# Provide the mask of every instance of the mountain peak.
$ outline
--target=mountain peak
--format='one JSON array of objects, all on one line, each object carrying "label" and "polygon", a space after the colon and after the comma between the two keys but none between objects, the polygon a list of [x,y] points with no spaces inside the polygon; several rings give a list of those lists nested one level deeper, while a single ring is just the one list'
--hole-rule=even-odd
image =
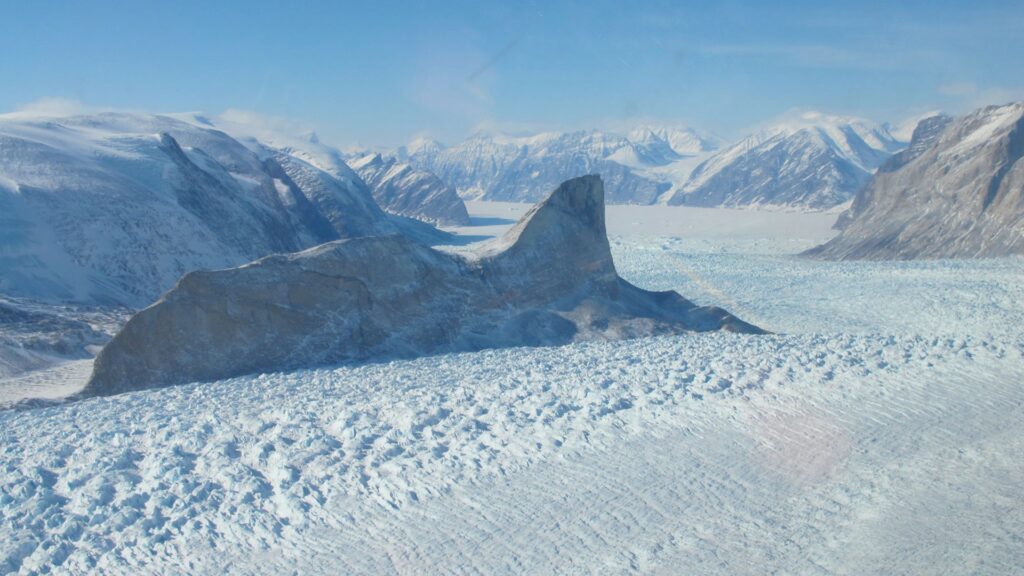
[{"label": "mountain peak", "polygon": [[533,278],[532,282],[556,290],[566,291],[587,282],[594,283],[613,282],[617,277],[606,233],[604,194],[604,185],[599,175],[588,175],[571,179],[563,183],[519,220],[516,225],[481,254],[491,259],[491,267],[513,282],[524,274]]}]

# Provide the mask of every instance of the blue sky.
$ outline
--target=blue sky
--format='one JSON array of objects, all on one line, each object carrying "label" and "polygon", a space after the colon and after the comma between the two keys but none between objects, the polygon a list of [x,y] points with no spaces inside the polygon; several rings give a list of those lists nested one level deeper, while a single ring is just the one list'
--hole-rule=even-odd
[{"label": "blue sky", "polygon": [[45,98],[66,98],[89,106],[161,111],[222,111],[236,108],[314,125],[323,138],[338,144],[393,145],[421,133],[451,142],[481,127],[520,131],[549,128],[618,127],[641,121],[682,122],[729,138],[791,109],[812,109],[893,121],[934,108],[958,113],[980,105],[1024,98],[1024,2],[985,1],[875,2],[513,2],[148,2],[67,2],[41,0],[0,4],[0,110],[11,111]]}]

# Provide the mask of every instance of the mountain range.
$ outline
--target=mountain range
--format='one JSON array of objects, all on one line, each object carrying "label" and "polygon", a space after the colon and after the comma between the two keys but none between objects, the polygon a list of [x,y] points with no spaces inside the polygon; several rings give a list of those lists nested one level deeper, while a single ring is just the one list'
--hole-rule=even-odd
[{"label": "mountain range", "polygon": [[872,174],[889,156],[904,147],[884,127],[861,120],[813,113],[803,113],[794,119],[762,130],[720,151],[699,165],[668,202],[675,205],[739,207],[752,206],[777,206],[813,209],[828,209],[847,202],[870,178]]},{"label": "mountain range", "polygon": [[526,136],[481,132],[451,147],[422,137],[389,153],[395,158],[433,173],[467,199],[506,201],[537,201],[539,193],[566,177],[598,172],[605,178],[609,203],[634,204],[668,203],[678,205],[743,207],[762,206],[817,210],[829,210],[850,200],[878,166],[907,144],[891,135],[887,127],[860,119],[805,112],[770,126],[723,148],[719,139],[690,129],[642,126],[624,133],[599,131],[549,132]]},{"label": "mountain range", "polygon": [[708,152],[717,146],[716,140],[688,129],[638,128],[625,135],[600,131],[548,132],[527,136],[518,136],[481,132],[454,146],[446,147],[435,141],[421,139],[395,151],[395,155],[418,167],[431,171],[468,199],[531,202],[539,200],[543,190],[549,190],[566,178],[593,173],[602,174],[610,203],[651,204],[672,185],[643,173],[642,168],[662,166]]},{"label": "mountain range", "polygon": [[983,257],[1024,254],[1024,101],[1012,104],[985,107],[959,118],[937,116],[923,120],[914,132],[910,146],[881,167],[867,186],[860,191],[849,209],[837,222],[840,234],[827,243],[808,252],[809,256],[831,259],[894,259]]}]

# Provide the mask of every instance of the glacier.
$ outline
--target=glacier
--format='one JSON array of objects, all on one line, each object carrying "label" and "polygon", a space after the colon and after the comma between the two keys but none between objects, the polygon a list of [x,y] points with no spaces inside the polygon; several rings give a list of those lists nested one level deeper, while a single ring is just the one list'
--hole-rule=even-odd
[{"label": "glacier", "polygon": [[736,306],[776,335],[712,333],[449,354],[427,358],[266,374],[0,412],[0,568],[30,573],[296,572],[305,574],[439,572],[765,573],[1015,573],[1023,570],[1019,537],[1024,531],[1024,429],[1024,338],[1024,269],[1019,258],[901,262],[825,262],[792,256],[818,241],[783,231],[763,238],[614,236],[610,243],[619,274],[647,290],[678,289],[704,305]]},{"label": "glacier", "polygon": [[[829,261],[796,256],[830,238],[833,215],[660,206],[611,206],[607,212],[608,241],[571,244],[576,259],[554,252],[548,235],[509,269],[540,261],[537,279],[559,279],[568,263],[597,261],[642,294],[670,291],[686,294],[694,307],[727,309],[772,334],[657,331],[637,338],[567,341],[558,346],[438,351],[430,356],[288,368],[99,397],[76,396],[97,364],[88,357],[123,325],[131,309],[106,303],[59,303],[4,293],[0,302],[0,573],[289,573],[893,573],[1010,574],[1024,572],[1020,541],[1024,530],[1024,261],[1021,256],[890,261]],[[224,174],[185,138],[161,130],[132,135],[129,147],[107,137],[107,117],[85,138],[86,126],[19,126],[19,142],[60,137],[69,162],[122,162],[126,166],[200,178],[180,157],[216,178]],[[294,199],[288,179],[312,198],[344,180],[345,161],[314,138],[245,137],[246,124],[224,134],[257,158],[277,200]],[[468,240],[484,231],[509,234],[482,245],[446,247],[454,263],[499,256],[533,233],[514,222],[528,206],[469,202],[473,225],[454,229]],[[1017,123],[1013,107],[980,114],[956,131],[953,156],[990,150]],[[879,172],[915,165],[941,137],[947,120],[932,115],[921,124],[917,142],[890,158]],[[0,177],[0,192],[9,203],[34,192],[31,178],[61,178],[61,171],[47,168]],[[352,243],[430,253],[425,247],[395,236],[380,240],[348,240],[312,249],[312,256]],[[295,204],[287,211],[311,233],[332,223],[329,209],[306,214]],[[185,132],[224,121],[176,115]],[[0,234],[24,234],[10,217]],[[183,347],[204,350],[183,331]],[[274,262],[310,257],[308,253],[270,258]],[[515,286],[528,297],[535,281]]]}]

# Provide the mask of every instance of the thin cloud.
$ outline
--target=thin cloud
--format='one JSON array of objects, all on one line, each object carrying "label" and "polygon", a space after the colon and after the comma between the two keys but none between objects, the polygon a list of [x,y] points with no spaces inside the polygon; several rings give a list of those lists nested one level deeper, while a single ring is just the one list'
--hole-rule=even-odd
[{"label": "thin cloud", "polygon": [[101,112],[105,109],[88,106],[76,100],[58,97],[44,97],[17,107],[14,111],[3,114],[1,116],[22,118],[41,117],[64,117]]}]

